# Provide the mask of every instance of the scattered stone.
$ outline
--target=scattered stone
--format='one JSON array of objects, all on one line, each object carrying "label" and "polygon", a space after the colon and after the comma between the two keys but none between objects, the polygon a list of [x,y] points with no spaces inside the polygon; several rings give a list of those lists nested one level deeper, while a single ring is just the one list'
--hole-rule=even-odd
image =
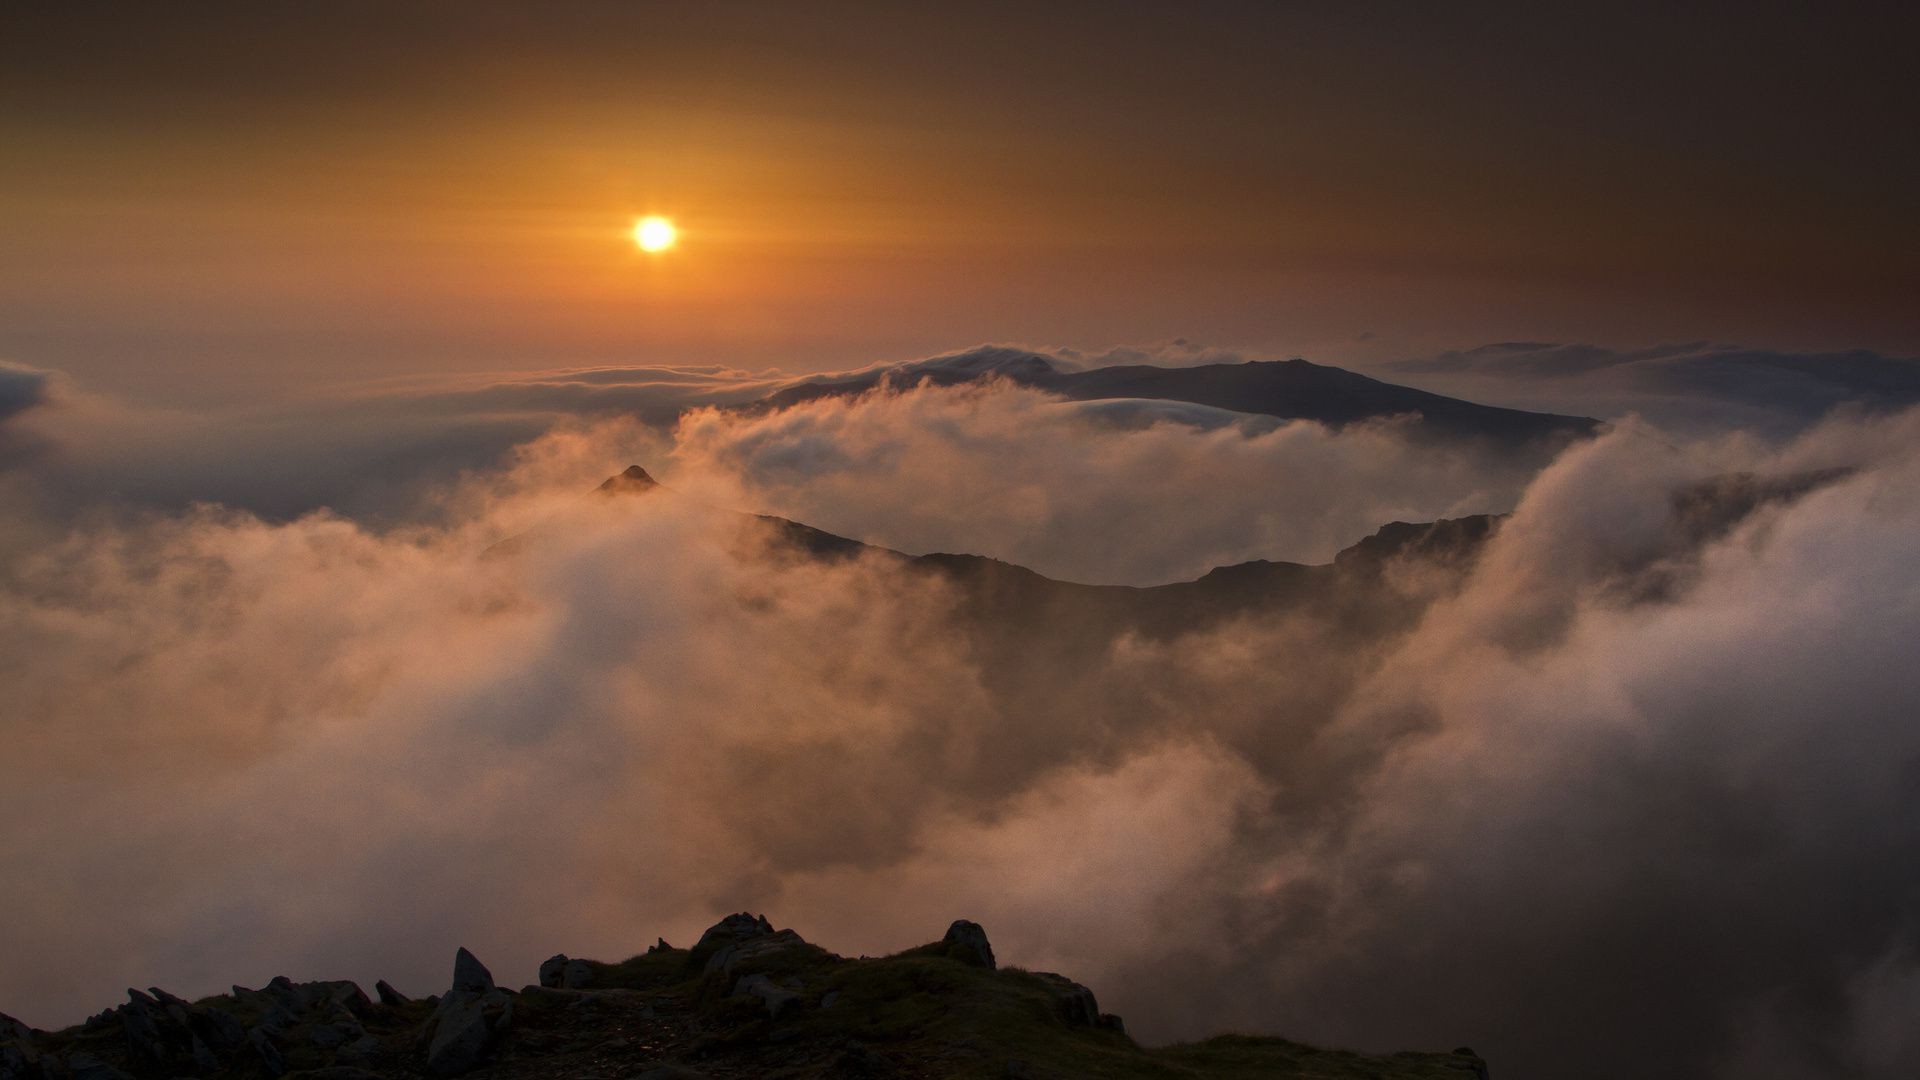
[{"label": "scattered stone", "polygon": [[649,947],[647,951],[647,955],[651,955],[657,953],[671,951],[672,947],[663,937],[659,937],[655,945]]},{"label": "scattered stone", "polygon": [[991,970],[996,969],[996,962],[985,931],[979,924],[965,919],[954,921],[946,933],[943,942],[948,948],[948,954],[965,962]]},{"label": "scattered stone", "polygon": [[824,1010],[833,1006],[841,998],[841,992],[837,990],[833,990],[826,993],[821,999],[819,1007]]}]

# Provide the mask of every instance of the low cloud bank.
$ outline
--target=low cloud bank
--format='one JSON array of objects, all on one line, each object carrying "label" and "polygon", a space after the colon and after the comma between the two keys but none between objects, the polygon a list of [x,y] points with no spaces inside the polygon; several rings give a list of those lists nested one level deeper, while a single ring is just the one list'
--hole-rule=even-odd
[{"label": "low cloud bank", "polygon": [[[556,429],[434,495],[431,522],[381,528],[326,512],[277,523],[223,508],[121,515],[15,543],[0,564],[0,863],[0,1009],[44,1025],[71,1022],[135,984],[197,994],[285,973],[438,989],[454,946],[471,946],[509,981],[554,951],[616,959],[663,935],[682,944],[720,912],[752,908],[843,952],[876,952],[930,940],[955,916],[982,920],[1006,962],[1070,972],[1151,1041],[1239,1028],[1378,1049],[1471,1044],[1504,1072],[1530,1076],[1905,1077],[1920,1066],[1908,1018],[1920,980],[1920,733],[1911,646],[1920,628],[1920,415],[1837,419],[1789,442],[1684,439],[1633,422],[1571,449],[1537,478],[1488,476],[1483,462],[1410,459],[1386,427],[1235,429],[1105,424],[1037,394],[986,387],[876,395],[755,417],[695,413],[667,441],[631,422]],[[1089,627],[1042,713],[1019,712],[963,632],[957,586],[886,557],[809,561],[720,506],[773,511],[906,548],[972,546],[1098,580],[1175,576],[1240,555],[1247,534],[1306,553],[1352,540],[1386,519],[1470,508],[1506,483],[1516,508],[1464,579],[1399,566],[1427,607],[1409,626],[1362,641],[1334,640],[1308,614],[1275,610],[1160,639]],[[1678,520],[1674,491],[1734,473],[1820,478],[1717,531]],[[580,493],[644,450],[678,495],[591,499]]]},{"label": "low cloud bank", "polygon": [[662,478],[711,501],[769,512],[907,552],[954,551],[994,556],[1067,580],[1141,585],[1195,577],[1214,567],[1260,558],[1320,563],[1385,522],[1503,511],[1513,506],[1534,464],[1477,448],[1446,449],[1411,439],[1404,423],[1388,420],[1341,429],[1241,416],[1241,423],[1220,423],[1221,411],[1187,406],[1116,413],[1117,402],[1063,403],[1042,393],[991,383],[817,400],[763,416],[704,410],[682,420]]}]

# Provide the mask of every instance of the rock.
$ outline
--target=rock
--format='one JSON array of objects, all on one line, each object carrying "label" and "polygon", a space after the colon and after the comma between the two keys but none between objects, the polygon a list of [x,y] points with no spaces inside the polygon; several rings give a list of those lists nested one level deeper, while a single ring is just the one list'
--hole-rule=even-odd
[{"label": "rock", "polygon": [[592,970],[587,961],[571,959],[563,954],[556,954],[541,965],[539,972],[540,986],[557,989],[584,989],[591,980]]},{"label": "rock", "polygon": [[783,930],[775,933],[761,934],[742,938],[723,945],[708,958],[703,970],[709,974],[716,973],[731,977],[739,966],[752,964],[794,947],[806,947],[807,943],[793,930]]},{"label": "rock", "polygon": [[161,1025],[162,1014],[155,999],[134,989],[128,989],[129,1002],[119,1008],[118,1015],[130,1055],[135,1062],[156,1066],[169,1065],[175,1056],[171,1044],[170,1033],[163,1033]]},{"label": "rock", "polygon": [[456,990],[443,998],[436,1028],[427,1053],[427,1067],[431,1073],[443,1077],[460,1075],[478,1066],[483,1059],[491,1033],[487,1022],[485,1006],[480,995]]},{"label": "rock", "polygon": [[462,990],[478,993],[483,993],[495,989],[495,984],[489,970],[470,952],[462,946],[457,950],[454,971],[452,989],[457,991]]},{"label": "rock", "polygon": [[647,955],[651,955],[660,952],[672,951],[672,947],[663,937],[659,937],[656,944],[647,948]]},{"label": "rock", "polygon": [[344,1011],[356,1018],[363,1018],[372,1014],[373,1002],[356,983],[350,980],[331,980],[298,984],[296,989],[310,1010],[314,1008]]},{"label": "rock", "polygon": [[217,1071],[221,1066],[221,1061],[198,1035],[193,1035],[190,1040],[189,1049],[189,1056],[195,1065],[201,1072],[206,1073]]},{"label": "rock", "polygon": [[77,1052],[67,1056],[65,1066],[73,1080],[133,1080],[128,1073],[89,1054],[82,1052]]},{"label": "rock", "polygon": [[294,986],[289,978],[283,975],[273,977],[261,992],[292,1013],[297,1013],[305,1009],[307,1005],[305,998]]},{"label": "rock", "polygon": [[263,1067],[269,1076],[278,1077],[287,1072],[284,1058],[266,1030],[259,1026],[255,1026],[248,1031],[248,1040],[260,1057]]},{"label": "rock", "polygon": [[246,1028],[239,1019],[220,1008],[206,1007],[199,1012],[204,1029],[204,1035],[212,1045],[229,1050],[237,1048],[247,1042]]},{"label": "rock", "polygon": [[996,969],[996,962],[985,931],[979,924],[964,919],[953,922],[942,941],[948,948],[948,954],[965,962],[991,970]]},{"label": "rock", "polygon": [[1099,1025],[1100,1015],[1096,1000],[1091,990],[1084,986],[1055,973],[1035,972],[1035,976],[1047,984],[1057,1015],[1070,1026],[1081,1027],[1095,1027]]},{"label": "rock", "polygon": [[397,990],[384,980],[379,980],[376,984],[376,993],[381,1004],[391,1008],[400,1008],[412,1004],[412,1000]]},{"label": "rock", "polygon": [[1098,1015],[1095,1026],[1103,1030],[1109,1030],[1125,1035],[1125,1029],[1123,1019],[1116,1014],[1102,1013]]},{"label": "rock", "polygon": [[35,1044],[35,1030],[5,1014],[0,1014],[0,1080],[39,1080],[43,1075],[38,1049]]},{"label": "rock", "polygon": [[726,917],[703,933],[694,947],[695,952],[710,948],[716,949],[730,943],[761,936],[770,936],[775,932],[764,916],[757,916],[746,913],[737,913]]},{"label": "rock", "polygon": [[336,1065],[296,1072],[288,1075],[287,1080],[384,1080],[379,1075],[362,1068],[351,1066],[340,1066]]},{"label": "rock", "polygon": [[841,998],[841,992],[837,990],[833,990],[826,993],[820,1000],[819,1007],[824,1010],[832,1007]]},{"label": "rock", "polygon": [[311,1029],[310,1036],[312,1042],[321,1049],[329,1051],[334,1050],[367,1034],[356,1024],[351,1027],[345,1024],[338,1023],[327,1025],[319,1025]]},{"label": "rock", "polygon": [[484,1059],[491,1043],[512,1022],[512,995],[496,987],[489,971],[471,952],[461,947],[456,954],[453,985],[435,1004],[427,1053],[427,1070],[438,1076],[455,1076],[477,1067]]},{"label": "rock", "polygon": [[760,998],[772,1019],[776,1019],[791,1005],[800,1000],[800,995],[777,985],[764,975],[752,974],[744,977],[737,982],[733,990],[733,996],[749,995]]},{"label": "rock", "polygon": [[8,1040],[31,1041],[35,1035],[35,1030],[24,1023],[4,1013],[0,1013],[0,1041]]}]

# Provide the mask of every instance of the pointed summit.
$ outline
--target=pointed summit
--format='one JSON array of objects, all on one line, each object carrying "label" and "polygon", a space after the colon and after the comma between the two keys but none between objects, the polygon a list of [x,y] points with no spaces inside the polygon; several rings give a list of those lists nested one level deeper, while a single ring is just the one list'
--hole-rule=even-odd
[{"label": "pointed summit", "polygon": [[632,465],[622,472],[604,481],[596,490],[601,493],[611,495],[642,493],[653,490],[659,486],[657,481],[638,465]]}]

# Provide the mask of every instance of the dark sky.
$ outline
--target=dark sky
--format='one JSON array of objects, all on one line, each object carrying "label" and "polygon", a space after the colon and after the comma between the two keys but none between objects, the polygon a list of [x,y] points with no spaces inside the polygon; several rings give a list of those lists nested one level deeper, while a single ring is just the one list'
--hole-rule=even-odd
[{"label": "dark sky", "polygon": [[[1920,351],[1920,160],[1912,4],[1800,9],[1527,5],[1024,4],[924,11],[905,5],[385,4],[181,5],[74,3],[0,15],[0,356],[137,393],[189,398],[383,373],[610,361],[711,362],[807,370],[909,356],[990,339],[1092,346],[1178,337],[1351,363],[1512,338],[1635,344],[1699,338],[1775,346]],[[675,217],[684,243],[660,259],[637,254],[623,232],[650,211]]]}]

